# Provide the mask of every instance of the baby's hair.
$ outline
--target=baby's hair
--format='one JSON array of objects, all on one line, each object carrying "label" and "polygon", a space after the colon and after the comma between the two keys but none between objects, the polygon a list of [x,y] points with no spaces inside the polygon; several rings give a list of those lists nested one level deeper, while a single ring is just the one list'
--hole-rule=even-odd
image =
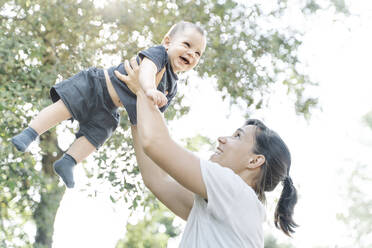
[{"label": "baby's hair", "polygon": [[[182,21],[173,25],[164,37],[168,36],[171,37],[172,37],[179,32],[181,32],[188,28],[191,28],[197,30],[201,35],[206,36],[206,31],[202,28],[196,24],[190,22]],[[164,39],[163,40],[164,42]]]}]

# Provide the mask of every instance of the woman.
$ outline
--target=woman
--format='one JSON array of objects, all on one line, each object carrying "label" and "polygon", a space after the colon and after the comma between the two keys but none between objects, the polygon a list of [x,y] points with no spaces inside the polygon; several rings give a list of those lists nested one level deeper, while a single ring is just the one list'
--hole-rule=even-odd
[{"label": "woman", "polygon": [[118,77],[126,82],[137,96],[138,125],[132,127],[132,132],[137,160],[145,185],[153,192],[155,196],[173,212],[187,222],[180,247],[263,247],[263,236],[262,223],[265,219],[265,211],[263,205],[265,201],[265,191],[272,191],[281,181],[284,185],[275,213],[275,225],[289,236],[297,225],[292,218],[294,206],[297,201],[297,193],[289,174],[291,160],[288,148],[279,136],[258,120],[249,120],[231,136],[218,138],[219,145],[209,161],[205,161],[183,148],[173,141],[169,134],[163,118],[157,107],[144,93],[138,83],[138,66],[135,60],[131,60],[131,69],[127,60],[125,64],[128,76],[115,72]]}]

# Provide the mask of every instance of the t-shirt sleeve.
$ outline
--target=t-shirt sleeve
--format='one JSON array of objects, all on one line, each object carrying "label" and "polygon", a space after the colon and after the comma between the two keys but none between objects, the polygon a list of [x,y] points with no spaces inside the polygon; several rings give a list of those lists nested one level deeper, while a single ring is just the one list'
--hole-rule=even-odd
[{"label": "t-shirt sleeve", "polygon": [[256,202],[255,199],[256,197],[254,191],[236,174],[229,168],[223,167],[216,163],[204,160],[201,160],[201,170],[203,179],[206,187],[208,199],[208,210],[217,218],[228,218],[235,211],[239,211],[240,207],[235,204],[243,205],[249,209],[249,205]]},{"label": "t-shirt sleeve", "polygon": [[138,56],[142,59],[145,57],[146,57],[152,61],[156,66],[157,68],[157,72],[160,72],[162,68],[164,68],[167,61],[167,53],[164,46],[158,45],[160,46],[154,46],[140,52]]}]

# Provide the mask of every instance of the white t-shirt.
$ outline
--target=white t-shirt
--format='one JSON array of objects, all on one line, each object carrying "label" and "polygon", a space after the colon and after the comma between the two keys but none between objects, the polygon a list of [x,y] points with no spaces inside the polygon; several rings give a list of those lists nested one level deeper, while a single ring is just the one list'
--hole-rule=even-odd
[{"label": "white t-shirt", "polygon": [[201,172],[207,191],[208,201],[198,195],[195,195],[193,206],[188,218],[184,233],[180,244],[180,248],[216,248],[220,247],[227,248],[236,248],[240,247],[249,248],[264,248],[264,242],[262,222],[266,219],[265,209],[252,188],[243,181],[241,177],[236,174],[229,168],[222,167],[218,164],[209,161],[201,160]]}]

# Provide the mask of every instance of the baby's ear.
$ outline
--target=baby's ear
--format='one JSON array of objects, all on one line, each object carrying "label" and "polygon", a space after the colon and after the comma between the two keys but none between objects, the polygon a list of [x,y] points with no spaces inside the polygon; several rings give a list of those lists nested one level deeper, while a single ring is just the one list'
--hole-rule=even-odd
[{"label": "baby's ear", "polygon": [[170,38],[167,34],[163,39],[162,41],[162,45],[167,49],[168,49],[170,42]]}]

